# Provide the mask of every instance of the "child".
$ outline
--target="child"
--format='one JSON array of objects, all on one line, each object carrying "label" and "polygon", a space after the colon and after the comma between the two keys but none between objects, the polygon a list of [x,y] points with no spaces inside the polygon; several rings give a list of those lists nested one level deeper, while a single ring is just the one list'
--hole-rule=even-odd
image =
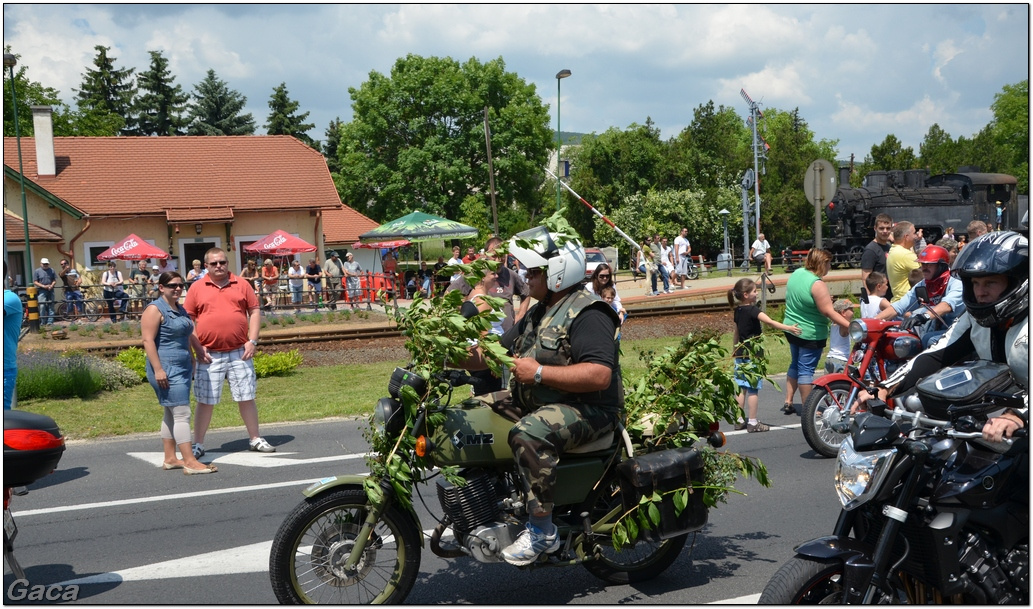
[{"label": "child", "polygon": [[[728,300],[733,309],[733,318],[735,325],[733,337],[735,364],[735,381],[742,389],[737,398],[741,410],[745,403],[748,408],[748,420],[736,425],[735,430],[745,429],[749,433],[769,431],[769,426],[759,421],[757,415],[759,396],[762,381],[758,380],[754,386],[740,374],[740,368],[749,361],[748,356],[743,343],[762,334],[761,322],[777,329],[799,335],[802,331],[797,325],[789,326],[773,320],[755,305],[757,298],[757,284],[751,279],[745,278],[739,280],[728,293]],[[764,354],[760,348],[756,348],[754,352],[759,358]]]},{"label": "child", "polygon": [[[851,346],[848,329],[837,326],[830,331],[829,342],[829,349],[825,361],[825,370],[829,373],[843,372],[850,355]],[[834,310],[849,321],[853,316],[853,303],[846,299],[839,299],[833,303]]]},{"label": "child", "polygon": [[[616,295],[616,289],[611,285],[601,287],[599,296],[613,308],[620,318],[620,322],[622,325],[626,317],[626,313],[623,309],[619,309],[615,301]],[[619,341],[620,337],[620,333],[618,331],[617,340]]]},{"label": "child", "polygon": [[860,318],[867,319],[875,318],[879,312],[886,308],[891,306],[890,302],[884,297],[888,290],[888,279],[886,275],[877,271],[874,271],[867,276],[865,281],[867,290],[869,295],[868,299],[868,303],[862,302],[860,306]]}]

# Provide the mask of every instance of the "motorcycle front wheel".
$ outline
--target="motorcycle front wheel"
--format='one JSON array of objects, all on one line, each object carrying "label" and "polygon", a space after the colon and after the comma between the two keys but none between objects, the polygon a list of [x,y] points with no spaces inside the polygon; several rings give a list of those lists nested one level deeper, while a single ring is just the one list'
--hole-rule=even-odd
[{"label": "motorcycle front wheel", "polygon": [[593,576],[612,584],[625,584],[645,581],[655,577],[671,566],[678,557],[688,538],[688,534],[656,542],[641,538],[632,545],[626,545],[619,550],[614,549],[608,519],[615,521],[622,513],[619,481],[612,477],[608,484],[601,486],[598,495],[590,503],[589,512],[592,524],[599,532],[594,535],[585,549],[589,555],[593,550],[590,544],[598,544],[602,556],[582,564]]},{"label": "motorcycle front wheel", "polygon": [[843,597],[843,563],[837,559],[827,559],[823,560],[799,556],[795,556],[782,566],[771,578],[761,594],[758,604],[841,604]]},{"label": "motorcycle front wheel", "polygon": [[365,492],[360,489],[340,489],[307,499],[290,513],[275,535],[270,554],[270,578],[277,600],[283,604],[360,604],[399,603],[405,599],[418,576],[420,561],[420,532],[411,515],[394,505],[387,508],[376,523],[366,547],[354,568],[346,569],[344,565],[350,554],[370,508]]},{"label": "motorcycle front wheel", "polygon": [[834,417],[837,421],[849,411],[849,404],[845,403],[854,387],[849,381],[833,381],[824,387],[814,386],[804,403],[801,424],[804,438],[813,450],[822,456],[831,458],[837,456],[841,445],[846,435],[833,430],[830,422]]}]

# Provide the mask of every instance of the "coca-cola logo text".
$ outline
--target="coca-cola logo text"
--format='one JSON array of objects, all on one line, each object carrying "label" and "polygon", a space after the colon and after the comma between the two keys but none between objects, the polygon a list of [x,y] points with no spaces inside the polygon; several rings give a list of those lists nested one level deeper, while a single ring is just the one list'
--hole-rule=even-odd
[{"label": "coca-cola logo text", "polygon": [[112,249],[112,255],[118,255],[126,252],[133,248],[137,247],[140,244],[134,239],[129,239],[118,247]]},{"label": "coca-cola logo text", "polygon": [[276,247],[286,242],[286,237],[282,235],[278,235],[269,243],[263,244],[263,249],[271,249]]}]

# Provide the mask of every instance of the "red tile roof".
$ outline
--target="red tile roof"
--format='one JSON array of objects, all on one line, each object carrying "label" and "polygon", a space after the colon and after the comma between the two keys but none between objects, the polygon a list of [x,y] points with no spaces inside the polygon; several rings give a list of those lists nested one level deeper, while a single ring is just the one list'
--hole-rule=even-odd
[{"label": "red tile roof", "polygon": [[325,243],[336,245],[342,244],[348,246],[357,241],[359,235],[380,226],[377,222],[349,207],[343,205],[340,209],[328,210],[323,210],[323,232]]},{"label": "red tile roof", "polygon": [[[322,155],[291,136],[177,136],[169,137],[54,137],[57,177],[38,177],[34,137],[22,138],[24,175],[94,217],[115,216],[166,215],[167,210],[189,222],[190,215],[176,212],[189,209],[206,210],[229,207],[236,211],[272,211],[286,209],[341,209],[341,203]],[[4,163],[13,168],[19,167],[14,137],[4,137]]]},{"label": "red tile roof", "polygon": [[[4,230],[7,242],[13,245],[17,245],[24,247],[25,236],[24,223],[22,219],[5,210],[4,213]],[[48,230],[30,222],[29,225],[29,233],[30,243],[61,243],[65,240],[61,235]]]}]

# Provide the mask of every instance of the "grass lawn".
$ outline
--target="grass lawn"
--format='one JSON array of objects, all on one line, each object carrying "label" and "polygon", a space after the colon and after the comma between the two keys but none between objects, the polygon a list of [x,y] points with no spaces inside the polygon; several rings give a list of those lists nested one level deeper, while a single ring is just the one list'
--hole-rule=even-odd
[{"label": "grass lawn", "polygon": [[[261,423],[312,420],[329,417],[367,417],[378,399],[387,395],[387,382],[395,366],[405,366],[406,361],[299,368],[290,376],[262,378],[258,380],[257,403]],[[18,409],[44,414],[54,418],[68,439],[84,439],[144,432],[157,434],[162,415],[151,386],[146,383],[116,392],[103,392],[85,399],[78,398],[18,401]],[[627,386],[632,386],[628,380],[637,378],[646,370],[646,363],[640,359],[639,352],[658,351],[678,344],[680,336],[622,342],[622,367]],[[211,429],[242,426],[241,420],[227,386],[213,416]],[[771,334],[764,343],[770,371],[781,372],[789,366],[788,344]],[[722,346],[731,350],[731,334],[722,336]]]}]

